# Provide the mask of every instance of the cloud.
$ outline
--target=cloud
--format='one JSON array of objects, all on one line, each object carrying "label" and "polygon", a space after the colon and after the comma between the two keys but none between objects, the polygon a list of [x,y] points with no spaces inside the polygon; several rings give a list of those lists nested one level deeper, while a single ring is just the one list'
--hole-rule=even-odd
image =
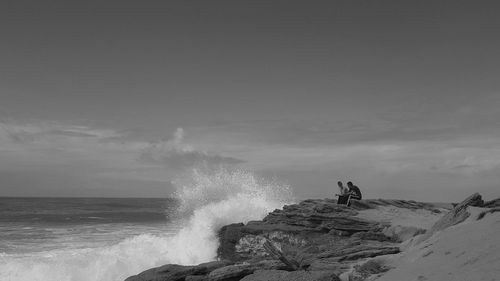
[{"label": "cloud", "polygon": [[[98,187],[103,182],[129,182],[130,189],[139,182],[155,182],[155,186],[161,186],[161,182],[167,183],[184,170],[199,165],[215,166],[241,164],[245,168],[261,172],[270,172],[286,175],[299,190],[307,184],[315,185],[319,195],[328,183],[338,177],[353,179],[373,188],[371,192],[373,196],[385,191],[389,195],[397,194],[399,188],[407,189],[409,184],[417,192],[420,186],[439,186],[449,190],[462,188],[466,194],[468,186],[491,186],[498,181],[498,172],[500,168],[500,142],[497,135],[477,134],[459,137],[451,140],[447,138],[407,139],[385,137],[371,141],[346,141],[342,135],[361,134],[370,128],[355,126],[332,130],[333,125],[304,123],[290,125],[273,123],[243,124],[218,127],[190,127],[188,138],[182,128],[176,130],[171,138],[155,142],[145,141],[149,137],[141,132],[120,131],[54,122],[39,122],[26,124],[3,122],[0,126],[0,171],[17,178],[33,178],[33,187],[25,187],[28,195],[35,189],[51,189],[56,183],[47,180],[61,173],[67,178],[81,183],[82,188]],[[57,183],[61,190],[65,188],[63,183]],[[3,178],[4,185],[9,185],[8,179]]]},{"label": "cloud", "polygon": [[162,165],[170,169],[184,169],[192,167],[196,165],[233,165],[242,163],[246,161],[232,157],[223,156],[195,149],[184,142],[185,134],[183,128],[178,128],[175,132],[172,139],[160,142],[152,143],[142,151],[139,158],[142,162]]},{"label": "cloud", "polygon": [[46,142],[52,142],[73,141],[77,139],[84,138],[103,139],[117,136],[118,135],[115,131],[107,129],[95,129],[85,126],[70,125],[59,122],[38,122],[25,124],[16,122],[4,122],[0,122],[0,139],[15,144],[40,144]]},{"label": "cloud", "polygon": [[[160,193],[163,181],[166,195],[171,188],[170,181],[179,175],[182,170],[197,165],[232,165],[245,162],[239,159],[201,150],[186,143],[184,129],[177,129],[170,140],[151,143],[135,136],[130,137],[130,132],[74,125],[61,122],[48,122],[42,121],[26,123],[9,121],[0,123],[0,175],[0,186],[6,186],[0,195],[38,195],[53,196],[89,194],[93,192],[97,195],[113,190],[116,196],[148,196],[140,192],[144,186],[151,186],[151,195]],[[108,183],[117,183],[113,187]]]},{"label": "cloud", "polygon": [[[57,122],[34,122],[30,123],[0,122],[0,152],[4,151],[0,168],[8,166],[7,161],[11,166],[15,163],[33,164],[38,163],[64,165],[86,162],[91,163],[95,166],[110,169],[119,169],[112,172],[116,175],[125,170],[129,171],[132,169],[143,173],[145,167],[150,170],[152,166],[167,168],[171,170],[185,169],[197,165],[233,165],[246,162],[240,159],[209,152],[194,147],[186,143],[184,129],[178,128],[174,133],[172,138],[166,141],[148,142],[130,137],[127,131],[121,132],[110,129],[100,129]],[[88,166],[92,170],[96,169]]]},{"label": "cloud", "polygon": [[53,135],[57,135],[71,137],[98,137],[98,135],[90,133],[78,131],[70,130],[63,130],[58,129],[50,131],[49,131],[46,133]]}]

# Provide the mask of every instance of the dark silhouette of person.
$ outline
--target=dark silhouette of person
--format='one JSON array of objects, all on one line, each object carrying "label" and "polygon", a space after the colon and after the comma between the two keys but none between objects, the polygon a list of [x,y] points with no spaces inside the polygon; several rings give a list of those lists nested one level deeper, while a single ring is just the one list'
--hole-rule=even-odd
[{"label": "dark silhouette of person", "polygon": [[362,199],[362,195],[360,189],[356,186],[350,181],[347,184],[347,186],[351,195],[351,199],[355,199],[360,200]]}]

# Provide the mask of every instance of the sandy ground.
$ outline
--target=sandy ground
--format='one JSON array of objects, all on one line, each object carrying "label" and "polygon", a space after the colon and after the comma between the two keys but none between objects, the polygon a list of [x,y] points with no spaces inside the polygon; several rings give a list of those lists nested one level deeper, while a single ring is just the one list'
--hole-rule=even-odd
[{"label": "sandy ground", "polygon": [[[482,220],[476,220],[478,213],[485,209],[469,208],[471,216],[464,222],[436,233],[427,240],[415,245],[412,240],[406,243],[405,251],[397,256],[387,257],[388,265],[395,268],[376,280],[379,281],[460,281],[500,281],[500,212],[486,215]],[[383,211],[379,215],[394,223],[427,228],[442,215],[431,214],[424,210],[413,211],[401,210]],[[360,216],[371,216],[371,213],[365,213]]]}]

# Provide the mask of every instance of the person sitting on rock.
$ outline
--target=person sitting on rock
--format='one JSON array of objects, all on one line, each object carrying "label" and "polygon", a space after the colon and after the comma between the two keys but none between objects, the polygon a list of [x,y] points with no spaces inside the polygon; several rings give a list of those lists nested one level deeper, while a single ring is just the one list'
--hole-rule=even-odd
[{"label": "person sitting on rock", "polygon": [[362,195],[359,188],[356,186],[350,181],[347,183],[348,189],[349,187],[349,192],[351,195],[351,199],[355,199],[360,200],[362,199]]},{"label": "person sitting on rock", "polygon": [[341,181],[337,181],[339,182],[337,183],[340,190],[340,194],[337,194],[338,198],[337,204],[347,205],[349,201],[349,198],[351,195],[348,188],[343,186],[343,184]]},{"label": "person sitting on rock", "polygon": [[337,182],[340,192],[340,195],[344,195],[348,193],[349,191],[350,190],[346,187],[342,185],[344,184],[340,181]]}]

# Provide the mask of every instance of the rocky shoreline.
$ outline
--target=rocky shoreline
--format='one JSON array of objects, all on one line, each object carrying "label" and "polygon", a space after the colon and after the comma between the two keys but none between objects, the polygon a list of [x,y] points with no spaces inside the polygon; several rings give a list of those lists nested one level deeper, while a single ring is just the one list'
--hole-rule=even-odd
[{"label": "rocky shoreline", "polygon": [[[333,280],[373,280],[391,268],[384,263],[383,258],[400,253],[404,242],[417,235],[421,239],[425,239],[437,231],[461,222],[468,217],[467,206],[475,206],[486,207],[485,212],[497,212],[500,205],[499,199],[484,203],[479,194],[474,194],[459,204],[435,204],[401,200],[387,200],[381,199],[354,201],[351,207],[336,204],[336,199],[312,199],[285,206],[268,214],[263,220],[232,224],[222,227],[219,232],[218,260],[194,266],[186,266],[171,264],[147,270],[137,275],[129,277],[125,281],[233,281],[316,280],[320,281]],[[411,225],[396,225],[389,220],[392,211],[417,213],[434,224],[429,229]],[[368,214],[386,213],[384,218]],[[269,247],[274,248],[276,252],[270,251]]]}]

